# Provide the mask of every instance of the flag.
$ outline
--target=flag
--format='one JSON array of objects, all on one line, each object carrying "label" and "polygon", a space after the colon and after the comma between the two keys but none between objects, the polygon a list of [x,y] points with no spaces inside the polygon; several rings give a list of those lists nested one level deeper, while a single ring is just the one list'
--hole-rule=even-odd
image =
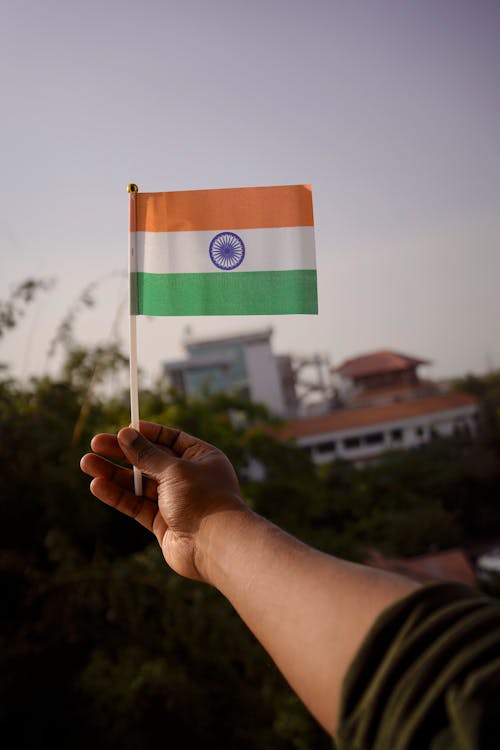
[{"label": "flag", "polygon": [[131,265],[131,314],[158,316],[239,315],[260,315],[317,313],[317,290],[313,215],[311,186],[306,185],[280,186],[153,193],[132,193],[131,198],[135,203],[135,211],[131,213],[131,245],[134,261]]}]

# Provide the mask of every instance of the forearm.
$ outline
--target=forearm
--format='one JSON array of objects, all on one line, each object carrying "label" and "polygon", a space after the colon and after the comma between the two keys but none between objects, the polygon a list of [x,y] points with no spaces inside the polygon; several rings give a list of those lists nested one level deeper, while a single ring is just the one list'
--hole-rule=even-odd
[{"label": "forearm", "polygon": [[417,584],[402,577],[343,561],[310,548],[261,517],[245,509],[218,513],[207,519],[200,532],[198,549],[199,563],[206,577],[230,602],[266,650],[300,698],[327,731],[332,732],[335,726],[343,678],[362,641],[376,618],[387,606],[416,588]]},{"label": "forearm", "polygon": [[[155,534],[168,564],[181,575],[213,584],[230,601],[310,711],[329,732],[335,727],[342,684],[347,670],[362,641],[376,618],[387,606],[416,588],[416,584],[403,578],[339,560],[308,547],[249,510],[241,500],[236,475],[226,456],[213,446],[178,430],[147,422],[141,422],[141,433],[129,428],[122,429],[117,436],[102,434],[92,440],[93,451],[102,455],[88,454],[82,458],[82,469],[94,477],[91,489],[103,502],[134,518]],[[125,460],[145,473],[145,494],[138,498],[135,493],[132,472],[102,457]]]}]

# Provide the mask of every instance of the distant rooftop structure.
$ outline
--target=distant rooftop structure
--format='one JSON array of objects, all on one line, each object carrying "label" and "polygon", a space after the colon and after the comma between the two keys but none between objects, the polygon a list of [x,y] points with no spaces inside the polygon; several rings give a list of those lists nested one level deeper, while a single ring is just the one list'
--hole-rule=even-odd
[{"label": "distant rooftop structure", "polygon": [[469,394],[446,391],[437,383],[419,378],[418,366],[429,364],[429,360],[389,350],[378,350],[349,359],[332,370],[336,383],[337,408],[332,408],[323,414],[289,420],[282,433],[283,437],[292,437],[310,453],[313,461],[319,464],[329,462],[337,458],[351,460],[359,464],[372,460],[388,450],[406,449],[419,446],[438,436],[448,436],[461,432],[473,433],[476,429],[478,414],[477,399]]},{"label": "distant rooftop structure", "polygon": [[251,331],[241,332],[225,335],[196,337],[190,329],[188,336],[184,335],[183,344],[186,352],[197,351],[204,349],[211,349],[220,345],[224,346],[236,343],[241,344],[269,342],[273,334],[273,330],[270,326],[265,328],[257,329]]},{"label": "distant rooftop structure", "polygon": [[424,364],[430,364],[429,360],[414,357],[389,350],[380,350],[348,359],[338,367],[334,368],[334,371],[344,376],[358,380],[378,376],[403,372],[407,372],[414,373],[417,367]]},{"label": "distant rooftop structure", "polygon": [[423,395],[429,395],[439,391],[437,384],[430,381],[421,379],[417,371],[418,367],[430,364],[430,360],[416,357],[390,350],[378,350],[349,359],[332,369],[332,374],[337,383],[337,388],[341,401],[350,406],[373,404],[383,404]]},{"label": "distant rooftop structure", "polygon": [[476,405],[476,398],[468,394],[457,393],[442,394],[379,406],[369,406],[362,408],[343,408],[334,410],[327,414],[289,421],[283,432],[300,437],[304,437],[315,434],[319,431],[345,431],[362,427],[372,427],[376,425],[392,424],[404,420],[420,419],[441,413],[452,412]]}]

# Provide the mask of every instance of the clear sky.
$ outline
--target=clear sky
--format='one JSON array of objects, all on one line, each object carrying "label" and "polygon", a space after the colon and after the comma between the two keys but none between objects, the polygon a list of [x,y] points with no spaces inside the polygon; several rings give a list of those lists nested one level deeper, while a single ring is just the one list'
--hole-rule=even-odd
[{"label": "clear sky", "polygon": [[[134,182],[144,191],[306,183],[313,184],[320,308],[319,316],[141,319],[139,357],[145,372],[156,376],[162,360],[182,357],[181,338],[187,325],[200,337],[273,326],[276,353],[327,354],[333,364],[362,352],[386,347],[433,360],[429,375],[444,376],[500,368],[500,5],[499,0],[245,0],[97,0],[21,0],[3,5],[0,21],[1,140],[0,159],[0,300],[25,277],[56,277],[57,285],[34,304],[20,327],[0,341],[0,360],[10,362],[13,373],[26,376],[50,368],[45,351],[57,325],[87,284],[98,280],[97,308],[78,317],[78,333],[88,343],[106,340],[127,289],[124,273],[127,265],[127,183]],[[127,344],[126,311],[122,308],[119,330]]]}]

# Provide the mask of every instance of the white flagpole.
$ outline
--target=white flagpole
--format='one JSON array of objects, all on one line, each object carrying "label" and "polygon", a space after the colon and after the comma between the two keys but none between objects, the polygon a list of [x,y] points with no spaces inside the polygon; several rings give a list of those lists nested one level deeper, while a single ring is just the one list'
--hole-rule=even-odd
[{"label": "white flagpole", "polygon": [[[137,273],[136,232],[136,194],[139,188],[134,184],[129,184],[127,188],[129,195],[129,314],[129,352],[130,374],[130,394],[131,426],[139,431],[139,406],[137,352],[137,315],[131,313],[132,307],[132,273]],[[142,475],[139,469],[133,466],[135,495],[142,496]]]}]

